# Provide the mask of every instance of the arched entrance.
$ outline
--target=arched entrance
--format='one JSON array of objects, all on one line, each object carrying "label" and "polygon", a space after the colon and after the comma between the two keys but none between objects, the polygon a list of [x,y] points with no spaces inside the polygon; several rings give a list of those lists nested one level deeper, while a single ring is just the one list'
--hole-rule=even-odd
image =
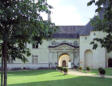
[{"label": "arched entrance", "polygon": [[66,61],[64,59],[62,62],[62,66],[65,67],[67,66]]},{"label": "arched entrance", "polygon": [[85,53],[85,67],[89,67],[92,68],[93,66],[93,61],[92,63],[93,55],[93,54],[91,50],[86,50]]},{"label": "arched entrance", "polygon": [[109,58],[108,61],[108,67],[112,67],[112,58]]},{"label": "arched entrance", "polygon": [[70,59],[70,58],[68,54],[63,54],[59,56],[58,65],[58,66],[63,67],[68,67],[68,63]]}]

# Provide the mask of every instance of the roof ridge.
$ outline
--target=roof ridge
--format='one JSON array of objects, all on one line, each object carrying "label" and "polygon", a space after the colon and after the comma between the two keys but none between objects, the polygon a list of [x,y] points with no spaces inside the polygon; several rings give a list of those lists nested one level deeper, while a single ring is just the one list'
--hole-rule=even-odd
[{"label": "roof ridge", "polygon": [[84,27],[86,25],[57,25],[55,26],[62,27]]}]

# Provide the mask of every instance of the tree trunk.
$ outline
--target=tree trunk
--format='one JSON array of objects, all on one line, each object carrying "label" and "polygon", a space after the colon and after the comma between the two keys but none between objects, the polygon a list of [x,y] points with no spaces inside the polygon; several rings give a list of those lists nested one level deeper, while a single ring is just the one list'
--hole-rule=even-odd
[{"label": "tree trunk", "polygon": [[7,42],[4,42],[3,45],[3,50],[1,51],[3,51],[2,55],[3,53],[3,59],[4,65],[3,68],[4,66],[3,70],[4,69],[3,73],[4,71],[4,86],[7,86],[7,58],[8,54],[7,51],[8,53],[7,46]]},{"label": "tree trunk", "polygon": [[1,86],[3,86],[4,78],[4,63],[3,56],[2,54],[1,61]]},{"label": "tree trunk", "polygon": [[7,58],[4,58],[4,86],[7,86]]}]

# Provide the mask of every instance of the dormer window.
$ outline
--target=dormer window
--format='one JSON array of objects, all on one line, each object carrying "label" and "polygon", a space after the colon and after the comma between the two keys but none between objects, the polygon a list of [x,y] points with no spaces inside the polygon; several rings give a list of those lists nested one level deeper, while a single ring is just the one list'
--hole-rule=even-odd
[{"label": "dormer window", "polygon": [[76,45],[78,45],[78,42],[76,41],[74,41],[74,45],[78,46]]},{"label": "dormer window", "polygon": [[56,45],[58,43],[56,41],[52,41],[52,45]]}]

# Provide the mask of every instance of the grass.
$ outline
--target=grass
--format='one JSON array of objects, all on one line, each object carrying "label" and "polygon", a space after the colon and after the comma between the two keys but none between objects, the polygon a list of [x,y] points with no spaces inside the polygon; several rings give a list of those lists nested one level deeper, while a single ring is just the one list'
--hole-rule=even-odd
[{"label": "grass", "polygon": [[[82,70],[81,72],[88,73],[90,73],[98,75],[99,74],[98,69],[91,69],[91,70],[87,72],[86,70]],[[111,75],[112,77],[112,68],[106,68],[105,71],[106,71],[106,75]]]},{"label": "grass", "polygon": [[64,75],[61,73],[54,70],[31,70],[29,71],[22,71],[8,72],[8,86],[111,86],[112,79],[105,79],[93,77],[76,76],[70,75]]}]

